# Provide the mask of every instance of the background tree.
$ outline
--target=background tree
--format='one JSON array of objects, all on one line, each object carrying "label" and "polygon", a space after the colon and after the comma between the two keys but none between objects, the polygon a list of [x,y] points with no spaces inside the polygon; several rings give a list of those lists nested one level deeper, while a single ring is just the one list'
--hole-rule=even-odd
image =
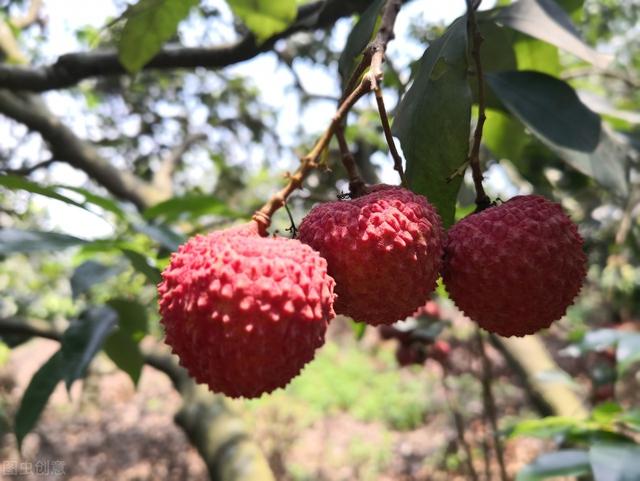
[{"label": "background tree", "polygon": [[[640,3],[597,0],[504,0],[477,12],[479,1],[460,6],[460,17],[448,25],[427,23],[421,14],[400,22],[396,15],[441,7],[423,2],[341,0],[249,2],[242,1],[140,0],[133,4],[113,0],[114,18],[104,18],[104,29],[78,28],[75,33],[82,52],[57,52],[46,20],[59,14],[44,1],[0,0],[0,125],[3,140],[0,144],[0,257],[0,336],[10,349],[36,336],[60,341],[60,348],[37,372],[8,417],[18,445],[35,426],[54,388],[89,376],[91,362],[101,351],[137,384],[144,363],[166,372],[184,401],[176,419],[205,460],[212,479],[274,479],[293,475],[270,456],[268,462],[228,401],[195,386],[163,346],[156,311],[155,286],[171,252],[189,236],[249,218],[258,210],[274,215],[271,228],[282,236],[315,203],[380,180],[396,183],[404,170],[409,188],[430,198],[448,227],[487,200],[477,189],[483,171],[489,201],[531,191],[561,202],[579,224],[589,258],[589,283],[565,320],[544,336],[508,339],[465,333],[442,288],[436,293],[443,313],[417,316],[398,344],[438,361],[460,464],[439,469],[480,479],[483,465],[488,477],[534,479],[561,474],[587,475],[599,480],[640,478],[639,449],[640,415],[635,410],[640,337],[637,326],[639,285],[638,97],[640,47],[636,26]],[[512,466],[503,446],[506,435],[554,438],[559,450],[541,456],[527,466]],[[510,418],[495,380],[507,381],[527,395],[541,419]],[[480,413],[465,412],[459,380],[471,372],[479,376]],[[470,426],[479,418],[490,435],[475,437]],[[373,336],[354,323],[355,336]],[[288,210],[275,193],[284,187]],[[253,78],[240,69],[251,60]],[[426,48],[421,59],[406,53]],[[435,349],[436,337],[451,344]]]}]

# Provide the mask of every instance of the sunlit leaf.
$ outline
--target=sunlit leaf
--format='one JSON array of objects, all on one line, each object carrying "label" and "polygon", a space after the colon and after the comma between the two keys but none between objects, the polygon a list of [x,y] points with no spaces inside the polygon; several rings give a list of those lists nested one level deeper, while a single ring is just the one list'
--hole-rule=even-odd
[{"label": "sunlit leaf", "polygon": [[238,16],[253,33],[258,41],[262,42],[272,36],[284,30],[295,20],[297,13],[297,6],[295,0],[227,0],[234,14]]},{"label": "sunlit leaf", "polygon": [[361,322],[352,321],[351,323],[351,327],[357,340],[361,340],[363,337],[366,331],[366,327],[367,325],[365,323]]},{"label": "sunlit leaf", "polygon": [[486,112],[487,119],[484,127],[483,136],[483,142],[491,151],[497,159],[519,159],[524,149],[530,138],[525,131],[524,127],[518,120],[513,118],[508,114],[498,110],[491,109],[487,109]]},{"label": "sunlit leaf", "polygon": [[133,73],[138,71],[157,54],[164,44],[168,40],[175,34],[179,23],[187,16],[191,8],[198,4],[198,0],[138,0],[138,2],[128,8],[124,15],[126,21],[118,41],[118,54],[120,62],[128,71]]},{"label": "sunlit leaf", "polygon": [[581,38],[567,13],[553,0],[520,0],[504,8],[496,9],[495,21],[554,45],[600,68],[606,68],[611,61],[611,57],[598,52],[585,43]]},{"label": "sunlit leaf", "polygon": [[563,434],[579,426],[579,420],[573,418],[565,417],[550,416],[545,418],[524,420],[514,426],[510,434],[512,437],[525,436],[544,438],[554,437],[560,434]]}]

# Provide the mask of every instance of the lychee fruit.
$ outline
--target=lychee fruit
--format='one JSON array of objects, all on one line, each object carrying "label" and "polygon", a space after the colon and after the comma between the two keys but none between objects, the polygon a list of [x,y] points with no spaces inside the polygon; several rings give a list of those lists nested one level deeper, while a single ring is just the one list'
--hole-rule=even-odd
[{"label": "lychee fruit", "polygon": [[439,319],[441,314],[440,309],[438,303],[432,300],[428,300],[424,305],[419,307],[413,315],[414,318],[422,317],[426,317],[434,319]]},{"label": "lychee fruit", "polygon": [[194,236],[174,253],[158,287],[160,311],[166,334],[166,340],[190,374],[198,383],[206,383],[212,391],[234,397],[254,398],[284,386],[314,357],[315,350],[323,344],[328,321],[333,317],[334,281],[327,273],[326,261],[310,247],[292,239],[259,237],[256,228],[244,227]]},{"label": "lychee fruit", "polygon": [[413,343],[411,344],[400,344],[397,346],[395,354],[396,360],[399,366],[403,367],[411,365],[420,365],[424,363],[427,358],[426,348],[421,343]]},{"label": "lychee fruit", "polygon": [[336,312],[372,325],[389,324],[409,316],[420,306],[424,304],[433,290],[440,269],[443,246],[443,233],[441,221],[434,207],[423,197],[403,188],[381,185],[370,189],[369,193],[355,199],[324,203],[315,206],[300,224],[298,238],[318,251],[327,260],[329,273],[336,281]]},{"label": "lychee fruit", "polygon": [[466,315],[488,331],[505,336],[521,336],[537,332],[562,317],[579,292],[586,275],[586,257],[582,248],[583,242],[576,226],[564,212],[561,206],[537,195],[516,196],[502,204],[471,215],[454,225],[448,232],[443,270],[443,278],[448,292],[455,303]]}]

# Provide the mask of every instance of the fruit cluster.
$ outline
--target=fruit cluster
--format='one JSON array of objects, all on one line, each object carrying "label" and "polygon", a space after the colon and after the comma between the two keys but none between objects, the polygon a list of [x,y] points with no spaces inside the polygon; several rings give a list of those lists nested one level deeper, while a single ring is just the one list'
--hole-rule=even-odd
[{"label": "fruit cluster", "polygon": [[159,286],[159,306],[167,342],[196,381],[208,384],[211,389],[234,397],[255,397],[286,385],[314,356],[315,350],[324,343],[325,330],[336,312],[371,325],[389,325],[409,316],[426,303],[441,273],[454,303],[484,329],[506,336],[532,334],[561,318],[580,290],[585,276],[585,257],[577,228],[558,205],[538,196],[521,196],[468,217],[454,225],[445,235],[439,215],[427,199],[404,188],[382,185],[369,187],[365,194],[354,199],[325,203],[314,207],[300,224],[298,240],[261,236],[256,223],[192,238],[173,255]]},{"label": "fruit cluster", "polygon": [[395,356],[399,366],[422,365],[427,359],[431,359],[442,364],[447,364],[451,348],[448,342],[437,338],[443,326],[441,313],[438,304],[434,301],[430,300],[423,306],[413,313],[411,317],[404,321],[393,325],[381,325],[378,329],[378,333],[383,340],[395,339],[397,343]]}]

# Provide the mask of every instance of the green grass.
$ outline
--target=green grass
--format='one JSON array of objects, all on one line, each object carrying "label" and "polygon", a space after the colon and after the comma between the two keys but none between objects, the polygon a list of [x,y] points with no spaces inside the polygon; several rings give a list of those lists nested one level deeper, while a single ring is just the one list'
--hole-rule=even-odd
[{"label": "green grass", "polygon": [[246,401],[246,405],[251,411],[281,407],[295,416],[300,423],[307,425],[324,416],[341,412],[348,413],[356,419],[366,422],[378,421],[395,430],[410,430],[421,425],[429,405],[427,382],[401,372],[396,365],[391,351],[385,350],[369,352],[354,342],[347,342],[345,346],[329,341],[318,353],[315,360],[284,390],[280,390],[269,396],[264,396],[258,400]]}]

